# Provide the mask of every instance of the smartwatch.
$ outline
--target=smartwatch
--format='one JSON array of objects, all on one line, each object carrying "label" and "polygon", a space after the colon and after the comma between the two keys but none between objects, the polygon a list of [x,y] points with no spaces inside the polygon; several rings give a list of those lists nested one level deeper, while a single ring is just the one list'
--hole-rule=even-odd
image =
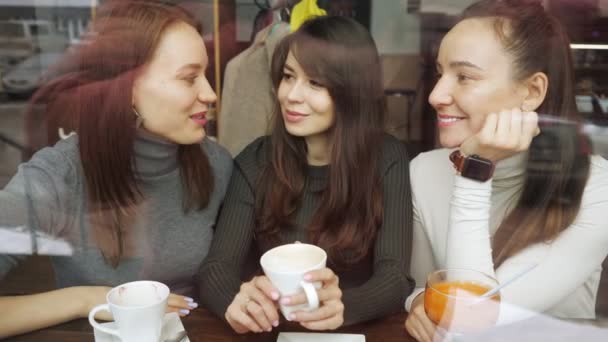
[{"label": "smartwatch", "polygon": [[460,173],[461,176],[478,181],[484,182],[490,179],[493,174],[495,166],[493,162],[488,159],[483,158],[477,155],[465,156],[458,150],[456,150],[451,153],[449,157],[453,164],[456,171]]}]

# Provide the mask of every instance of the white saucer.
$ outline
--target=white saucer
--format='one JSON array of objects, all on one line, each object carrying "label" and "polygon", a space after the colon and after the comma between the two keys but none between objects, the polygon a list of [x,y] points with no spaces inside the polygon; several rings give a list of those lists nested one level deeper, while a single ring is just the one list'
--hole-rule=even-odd
[{"label": "white saucer", "polygon": [[277,342],[316,342],[320,341],[327,342],[365,342],[365,336],[360,334],[344,334],[322,333],[289,333],[281,332],[278,336]]},{"label": "white saucer", "polygon": [[[174,312],[170,313],[167,313],[164,317],[161,341],[170,336],[173,336],[179,332],[185,330],[180,318],[178,314]],[[94,336],[96,342],[121,342],[121,340],[113,335],[107,334],[96,329],[94,329]],[[109,322],[107,323],[100,324],[111,328],[115,328],[115,322]],[[186,336],[182,341],[186,342],[190,342],[189,338]]]}]

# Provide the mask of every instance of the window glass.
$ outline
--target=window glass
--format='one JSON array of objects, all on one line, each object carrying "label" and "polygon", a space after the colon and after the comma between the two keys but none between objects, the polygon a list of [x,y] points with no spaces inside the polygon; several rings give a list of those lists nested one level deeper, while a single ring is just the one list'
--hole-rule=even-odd
[{"label": "window glass", "polygon": [[[292,30],[296,18],[322,14],[352,18],[370,32],[380,59],[384,109],[384,130],[407,147],[412,202],[394,204],[413,212],[412,239],[410,274],[422,291],[428,273],[442,268],[480,268],[503,284],[523,271],[530,272],[501,293],[514,307],[550,320],[537,326],[549,335],[562,328],[596,336],[586,326],[603,326],[602,337],[608,325],[608,226],[605,213],[608,208],[608,0],[520,0],[528,6],[538,5],[554,23],[540,26],[523,13],[520,40],[511,40],[510,21],[493,21],[493,16],[466,11],[476,0],[149,0],[161,8],[179,6],[178,18],[188,17],[187,35],[162,53],[157,50],[173,22],[157,32],[154,27],[136,26],[147,17],[118,13],[112,18],[103,9],[116,0],[0,0],[0,296],[30,294],[73,285],[113,285],[143,275],[193,291],[197,269],[210,247],[220,205],[201,219],[209,220],[208,245],[198,245],[194,236],[177,238],[162,229],[150,234],[141,227],[158,224],[157,214],[173,211],[157,204],[170,198],[180,205],[189,192],[198,199],[203,191],[192,191],[195,182],[146,203],[157,211],[129,216],[138,194],[150,184],[139,178],[135,149],[126,163],[120,148],[142,131],[186,147],[195,144],[193,130],[222,147],[233,159],[257,138],[271,133],[274,122],[283,115],[271,75],[273,51]],[[141,230],[119,231],[105,240],[86,229],[94,226],[91,212],[103,214],[109,208],[117,209],[116,216],[99,216]],[[94,246],[129,235],[133,242],[110,252],[133,252],[124,269],[109,267],[108,251]],[[25,222],[3,222],[4,212],[24,212]],[[180,113],[199,126],[180,129],[174,120]],[[196,168],[183,170],[190,182],[207,169],[195,162]],[[323,74],[310,79],[312,91],[325,90]],[[85,147],[105,143],[109,150],[80,150],[82,140]],[[87,207],[95,190],[101,204],[93,210]],[[229,186],[228,180],[214,174],[216,188]],[[462,164],[449,159],[454,149],[462,152]],[[54,219],[50,229],[40,229],[46,214]],[[190,248],[185,258],[177,257],[182,242]],[[123,190],[132,180],[139,185],[132,194]],[[36,202],[42,196],[50,205],[40,209]],[[175,60],[189,65],[176,73]],[[90,269],[77,263],[83,260],[94,260]],[[161,239],[175,252],[164,254]],[[524,124],[531,118],[539,122],[531,129]],[[77,147],[66,153],[65,140]],[[316,4],[314,9],[297,7],[303,3]],[[130,127],[131,136],[115,134]],[[161,165],[151,172],[159,172],[171,166]],[[158,112],[159,119],[150,119],[149,112]],[[35,161],[36,153],[49,158]],[[567,326],[553,319],[565,319]],[[540,30],[552,35],[537,35]]]}]

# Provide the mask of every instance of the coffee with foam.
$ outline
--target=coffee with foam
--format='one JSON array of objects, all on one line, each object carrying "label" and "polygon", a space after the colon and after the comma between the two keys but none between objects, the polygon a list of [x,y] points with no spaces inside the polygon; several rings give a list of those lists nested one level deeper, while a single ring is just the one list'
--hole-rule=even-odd
[{"label": "coffee with foam", "polygon": [[324,256],[319,253],[313,253],[306,249],[300,249],[297,248],[293,249],[282,249],[276,250],[268,255],[266,261],[266,266],[276,272],[299,272],[312,269],[316,266],[323,262]]}]

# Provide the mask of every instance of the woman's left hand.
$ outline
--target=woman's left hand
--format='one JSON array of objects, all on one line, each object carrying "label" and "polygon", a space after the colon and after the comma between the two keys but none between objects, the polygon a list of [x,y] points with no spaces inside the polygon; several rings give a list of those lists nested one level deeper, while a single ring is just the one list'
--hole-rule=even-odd
[{"label": "woman's left hand", "polygon": [[198,303],[197,303],[191,298],[176,294],[172,293],[168,297],[168,302],[166,312],[174,312],[178,313],[178,315],[182,317],[187,316],[190,312],[198,307]]},{"label": "woman's left hand", "polygon": [[460,146],[460,151],[466,156],[477,155],[495,162],[505,159],[517,153],[528,150],[533,138],[540,133],[538,122],[538,115],[534,112],[523,112],[519,109],[513,109],[511,110],[504,110],[499,113],[492,113],[488,115],[482,128],[478,133],[466,139]]},{"label": "woman's left hand", "polygon": [[[304,280],[311,282],[321,282],[322,286],[317,292],[320,305],[318,309],[311,311],[295,311],[289,319],[300,323],[304,327],[311,330],[333,330],[339,328],[344,322],[344,305],[342,301],[342,292],[339,286],[339,279],[330,268],[321,269],[309,272],[305,275]],[[280,301],[281,304],[290,306],[303,304],[307,303],[306,295],[303,292],[295,295],[282,297]]]}]

